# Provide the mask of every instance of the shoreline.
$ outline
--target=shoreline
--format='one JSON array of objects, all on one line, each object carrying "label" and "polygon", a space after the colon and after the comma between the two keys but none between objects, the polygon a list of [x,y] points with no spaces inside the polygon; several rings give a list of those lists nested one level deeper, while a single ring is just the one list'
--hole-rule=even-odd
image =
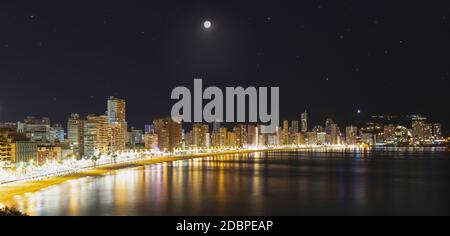
[{"label": "shoreline", "polygon": [[306,151],[311,149],[315,149],[315,151],[322,149],[329,151],[335,149],[332,147],[286,147],[286,148],[252,150],[234,150],[217,153],[202,153],[183,156],[174,156],[154,157],[125,163],[109,164],[88,169],[75,173],[71,173],[64,175],[46,178],[47,179],[15,182],[0,185],[0,208],[7,206],[11,207],[10,203],[14,200],[14,197],[30,193],[34,193],[52,186],[58,185],[68,181],[89,177],[103,176],[110,173],[118,170],[156,164],[190,159],[228,155],[245,154],[252,153],[290,151]]},{"label": "shoreline", "polygon": [[139,160],[133,162],[112,164],[96,167],[78,172],[60,176],[51,177],[46,179],[40,180],[25,181],[21,182],[16,182],[0,185],[0,207],[9,206],[8,202],[12,201],[15,196],[30,193],[34,193],[46,188],[60,184],[61,184],[70,180],[74,180],[89,177],[103,176],[107,174],[118,170],[143,166],[155,164],[200,158],[227,155],[243,154],[264,152],[277,151],[291,151],[305,149],[296,147],[296,148],[267,149],[259,150],[240,150],[215,153],[208,153],[194,154],[187,156],[175,156],[155,157],[147,159]]}]

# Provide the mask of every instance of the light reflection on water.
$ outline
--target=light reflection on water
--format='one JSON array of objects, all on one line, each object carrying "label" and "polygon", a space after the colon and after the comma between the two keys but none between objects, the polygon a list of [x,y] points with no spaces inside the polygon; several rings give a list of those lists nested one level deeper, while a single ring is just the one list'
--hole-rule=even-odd
[{"label": "light reflection on water", "polygon": [[448,152],[414,152],[410,151],[390,152],[385,150],[374,152],[282,152],[244,154],[192,159],[119,170],[102,177],[91,177],[74,180],[33,193],[14,197],[14,204],[18,209],[32,215],[310,215],[425,214],[448,214],[449,160]]}]

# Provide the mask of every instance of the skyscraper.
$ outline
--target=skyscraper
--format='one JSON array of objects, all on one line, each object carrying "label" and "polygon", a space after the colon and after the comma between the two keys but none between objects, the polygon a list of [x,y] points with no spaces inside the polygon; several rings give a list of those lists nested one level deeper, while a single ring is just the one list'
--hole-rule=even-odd
[{"label": "skyscraper", "polygon": [[162,151],[166,150],[168,151],[172,151],[177,148],[180,148],[182,144],[182,125],[181,121],[176,121],[169,117],[164,118],[156,119],[154,121],[154,128],[158,138],[158,148]]},{"label": "skyscraper", "polygon": [[417,140],[421,140],[424,139],[425,135],[424,132],[425,126],[425,122],[422,120],[413,120],[412,125],[412,133],[413,137]]},{"label": "skyscraper", "polygon": [[346,129],[346,139],[347,145],[354,145],[356,144],[357,132],[357,127],[353,126],[347,126]]},{"label": "skyscraper", "polygon": [[67,127],[67,134],[68,140],[73,151],[77,159],[81,159],[83,157],[84,153],[84,121],[78,114],[74,113],[72,114],[71,114],[68,120]]},{"label": "skyscraper", "polygon": [[248,125],[247,128],[247,145],[250,146],[255,147],[259,145],[258,143],[259,133],[258,126],[254,125]]},{"label": "skyscraper", "polygon": [[301,114],[301,132],[305,134],[307,133],[308,129],[308,115],[306,111],[305,112]]},{"label": "skyscraper", "polygon": [[433,126],[433,136],[436,138],[442,138],[442,125],[439,123],[435,123]]},{"label": "skyscraper", "polygon": [[338,131],[338,127],[336,123],[330,118],[329,117],[326,121],[325,126],[326,139],[325,143],[333,145],[337,144]]},{"label": "skyscraper", "polygon": [[221,123],[220,121],[214,121],[213,124],[213,128],[212,132],[213,134],[216,133],[220,133]]},{"label": "skyscraper", "polygon": [[243,124],[237,124],[239,125],[235,126],[234,130],[236,137],[236,145],[239,147],[243,147],[247,146],[248,137],[247,136],[247,126]]},{"label": "skyscraper", "polygon": [[0,129],[0,166],[7,163],[14,163],[16,164],[22,162],[37,161],[37,143],[32,141],[23,133],[18,133],[12,128],[7,128],[5,129]]},{"label": "skyscraper", "polygon": [[116,98],[112,96],[107,100],[107,108],[108,122],[110,126],[111,126],[113,130],[112,135],[116,136],[112,138],[115,140],[113,150],[117,151],[125,149],[125,145],[127,138],[127,133],[126,110],[126,103],[124,99]]},{"label": "skyscraper", "polygon": [[207,133],[209,132],[208,129],[208,125],[202,124],[195,124],[193,125],[192,134],[192,143],[194,147],[199,147],[203,148],[207,146],[207,138],[208,140]]},{"label": "skyscraper", "polygon": [[63,126],[60,124],[54,124],[51,128],[51,140],[54,140],[55,142],[62,143],[64,142],[65,134]]},{"label": "skyscraper", "polygon": [[227,132],[228,132],[226,127],[221,127],[220,130],[220,146],[222,146],[223,147],[228,145]]},{"label": "skyscraper", "polygon": [[144,139],[145,147],[147,149],[153,150],[154,149],[158,149],[158,138],[157,134],[153,133],[147,133],[144,135]]},{"label": "skyscraper", "polygon": [[282,135],[282,145],[286,145],[289,144],[289,122],[288,120],[284,120],[283,122]]},{"label": "skyscraper", "polygon": [[299,132],[299,122],[298,120],[294,120],[292,121],[291,122],[291,126],[289,132],[289,144],[297,144],[297,136],[296,136]]},{"label": "skyscraper", "polygon": [[130,144],[134,147],[138,146],[142,146],[144,143],[144,135],[143,130],[137,129],[136,129],[133,127],[131,127],[130,138]]},{"label": "skyscraper", "polygon": [[293,134],[298,133],[299,131],[299,122],[298,120],[294,120],[291,122],[291,126],[290,133]]},{"label": "skyscraper", "polygon": [[[95,155],[100,154],[104,154],[108,153],[111,144],[110,135],[111,132],[108,123],[108,116],[104,115],[91,115],[93,114],[87,116],[84,126],[85,130],[84,129],[85,141],[85,148],[87,139],[93,141],[92,145]],[[89,137],[90,134],[93,137]],[[86,148],[85,151],[86,153]]]},{"label": "skyscraper", "polygon": [[319,133],[315,132],[307,132],[307,135],[308,145],[317,145],[317,134]]},{"label": "skyscraper", "polygon": [[227,145],[230,147],[234,147],[238,146],[236,134],[235,132],[227,132]]},{"label": "skyscraper", "polygon": [[54,137],[52,135],[50,119],[48,117],[38,118],[32,116],[28,116],[24,121],[23,123],[19,122],[17,128],[19,132],[26,134],[26,137],[30,138],[31,140],[40,143],[46,143],[55,141],[51,139]]}]

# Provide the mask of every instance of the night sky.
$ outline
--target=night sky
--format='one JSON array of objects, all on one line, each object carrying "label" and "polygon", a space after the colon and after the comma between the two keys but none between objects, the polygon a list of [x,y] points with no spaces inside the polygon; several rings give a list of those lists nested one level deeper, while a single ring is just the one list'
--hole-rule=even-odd
[{"label": "night sky", "polygon": [[[299,119],[301,112],[307,109],[315,122],[323,124],[327,115],[346,125],[360,108],[363,114],[422,114],[442,123],[448,131],[450,116],[448,98],[450,69],[450,1],[366,1],[308,0],[286,1],[93,1],[0,1],[0,121],[18,121],[28,115],[49,116],[52,121],[65,124],[70,113],[75,112],[85,115],[91,113],[103,114],[106,109],[106,99],[111,95],[125,98],[127,102],[127,118],[130,126],[140,127],[157,117],[169,115],[172,104],[169,93],[177,86],[193,86],[193,77],[204,78],[204,86],[280,86],[281,118]],[[214,24],[209,31],[201,26],[206,19]]]}]

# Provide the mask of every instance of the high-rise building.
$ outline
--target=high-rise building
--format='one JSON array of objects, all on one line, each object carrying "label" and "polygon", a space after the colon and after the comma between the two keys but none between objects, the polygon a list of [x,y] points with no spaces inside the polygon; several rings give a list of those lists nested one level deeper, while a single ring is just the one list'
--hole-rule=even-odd
[{"label": "high-rise building", "polygon": [[431,139],[433,135],[433,125],[430,123],[425,123],[423,129],[424,127],[424,138],[427,140]]},{"label": "high-rise building", "polygon": [[292,122],[291,120],[291,124],[290,133],[293,134],[298,133],[299,131],[299,121],[297,120],[293,120]]},{"label": "high-rise building", "polygon": [[283,122],[282,133],[282,142],[281,140],[282,145],[288,145],[289,143],[289,122],[288,120],[284,120]]},{"label": "high-rise building", "polygon": [[84,153],[84,121],[78,114],[74,113],[69,117],[67,125],[67,135],[69,143],[72,149],[74,154],[77,159],[81,159],[83,157]]},{"label": "high-rise building", "polygon": [[347,126],[346,129],[346,141],[347,145],[354,145],[356,144],[357,132],[357,127],[355,126]]},{"label": "high-rise building", "polygon": [[158,146],[161,151],[167,150],[168,151],[173,151],[173,150],[181,147],[182,143],[182,122],[177,120],[177,121],[173,120],[170,116],[166,118],[155,119],[154,122],[155,133],[157,134],[158,138]]},{"label": "high-rise building", "polygon": [[269,139],[268,141],[269,135],[267,132],[265,132],[266,127],[262,125],[258,125],[258,131],[259,135],[258,140],[258,146],[265,146],[269,145]]},{"label": "high-rise building", "polygon": [[124,150],[128,134],[128,131],[126,117],[126,103],[124,99],[116,98],[112,96],[107,100],[107,108],[108,122],[110,126],[111,126],[113,130],[112,135],[117,136],[113,138],[115,140],[113,150],[118,151]]},{"label": "high-rise building", "polygon": [[439,139],[442,138],[442,125],[439,123],[435,123],[433,126],[433,135],[434,137]]},{"label": "high-rise building", "polygon": [[228,145],[228,140],[227,136],[228,134],[227,135],[228,132],[226,127],[221,127],[220,130],[220,146],[224,147]]},{"label": "high-rise building", "polygon": [[253,147],[259,146],[259,131],[258,126],[254,125],[248,125],[247,128],[247,145]]},{"label": "high-rise building", "polygon": [[144,137],[145,147],[146,149],[155,150],[153,149],[158,149],[158,138],[157,134],[153,133],[146,133]]},{"label": "high-rise building", "polygon": [[327,136],[326,132],[320,132],[318,133],[317,134],[317,144],[319,145],[323,145],[327,143],[327,140],[326,140],[328,136]]},{"label": "high-rise building", "polygon": [[326,141],[325,143],[328,144],[334,145],[338,143],[339,129],[338,125],[330,118],[329,117],[326,121],[325,125]]},{"label": "high-rise building", "polygon": [[142,146],[144,143],[144,135],[143,131],[139,129],[135,129],[134,127],[131,127],[130,138],[130,144],[134,147],[138,146]]},{"label": "high-rise building", "polygon": [[335,123],[331,125],[330,143],[331,145],[335,145],[339,143],[338,138],[340,133],[338,125]]},{"label": "high-rise building", "polygon": [[212,132],[213,134],[216,133],[220,133],[221,123],[220,121],[214,121],[213,124],[213,128]]},{"label": "high-rise building", "polygon": [[84,121],[84,128],[83,132],[84,138],[84,151],[86,156],[92,156],[100,154],[105,154],[110,151],[111,139],[111,133],[110,128],[108,124],[108,116],[104,115],[96,116],[98,115],[88,115]]},{"label": "high-rise building", "polygon": [[299,121],[297,120],[293,120],[292,122],[291,120],[291,125],[289,129],[289,139],[288,143],[291,144],[295,144],[297,143],[296,136],[299,132]]},{"label": "high-rise building", "polygon": [[243,124],[239,124],[234,128],[234,132],[236,136],[236,146],[241,147],[246,147],[247,145],[248,138],[247,135],[247,126]]},{"label": "high-rise building", "polygon": [[388,124],[390,125],[385,125],[383,129],[383,137],[381,141],[385,142],[389,142],[389,143],[394,141],[395,135],[395,126],[392,124]]},{"label": "high-rise building", "polygon": [[207,147],[207,142],[208,144],[207,138],[208,140],[207,134],[209,131],[208,125],[204,124],[195,124],[193,125],[192,134],[192,146],[200,148],[204,148]]},{"label": "high-rise building", "polygon": [[194,143],[193,140],[193,134],[192,130],[190,131],[185,132],[183,140],[184,140],[184,146],[182,147],[187,148],[191,148],[195,145],[192,144]]},{"label": "high-rise building", "polygon": [[38,159],[37,160],[38,155],[37,142],[30,141],[30,137],[28,139],[24,133],[18,133],[14,130],[6,129],[8,130],[0,130],[0,167],[8,164],[17,164],[22,162],[26,163],[32,161],[37,163]]},{"label": "high-rise building", "polygon": [[153,134],[154,132],[154,125],[150,124],[146,124],[148,125],[144,125],[144,134]]},{"label": "high-rise building", "polygon": [[59,143],[63,143],[65,139],[65,132],[63,126],[60,124],[54,124],[51,128],[51,140],[55,140],[54,141]]},{"label": "high-rise building", "polygon": [[374,139],[374,135],[371,133],[364,133],[360,134],[361,136],[361,142],[366,144],[369,145],[374,145],[375,141]]},{"label": "high-rise building", "polygon": [[317,138],[317,134],[319,133],[315,132],[307,132],[307,141],[308,145],[317,145],[318,141]]},{"label": "high-rise building", "polygon": [[306,134],[307,131],[308,133],[308,115],[306,111],[305,112],[301,114],[301,132],[305,134]]},{"label": "high-rise building", "polygon": [[227,132],[227,145],[230,147],[236,147],[238,146],[237,137],[237,136],[235,132]]},{"label": "high-rise building", "polygon": [[221,146],[221,140],[220,142],[221,133],[220,135],[221,126],[220,121],[214,121],[212,127],[213,125],[212,131],[210,135],[210,143],[212,147],[217,147]]},{"label": "high-rise building", "polygon": [[305,143],[305,135],[302,133],[297,133],[296,132],[295,137],[293,144],[296,145],[304,145]]},{"label": "high-rise building", "polygon": [[424,137],[424,128],[425,124],[424,121],[420,120],[416,120],[412,122],[412,136],[416,139],[422,140]]},{"label": "high-rise building", "polygon": [[220,145],[220,132],[218,133],[212,133],[211,136],[211,147],[219,147]]},{"label": "high-rise building", "polygon": [[22,122],[18,122],[17,129],[19,132],[26,134],[26,137],[30,139],[31,141],[35,142],[44,143],[48,143],[53,142],[52,137],[52,133],[50,120],[48,117],[38,118],[31,116],[27,116],[29,117],[25,118],[23,124]]},{"label": "high-rise building", "polygon": [[267,134],[267,145],[271,146],[278,145],[278,139],[277,134]]},{"label": "high-rise building", "polygon": [[284,145],[283,132],[283,130],[279,127],[276,128],[275,136],[274,145]]}]

